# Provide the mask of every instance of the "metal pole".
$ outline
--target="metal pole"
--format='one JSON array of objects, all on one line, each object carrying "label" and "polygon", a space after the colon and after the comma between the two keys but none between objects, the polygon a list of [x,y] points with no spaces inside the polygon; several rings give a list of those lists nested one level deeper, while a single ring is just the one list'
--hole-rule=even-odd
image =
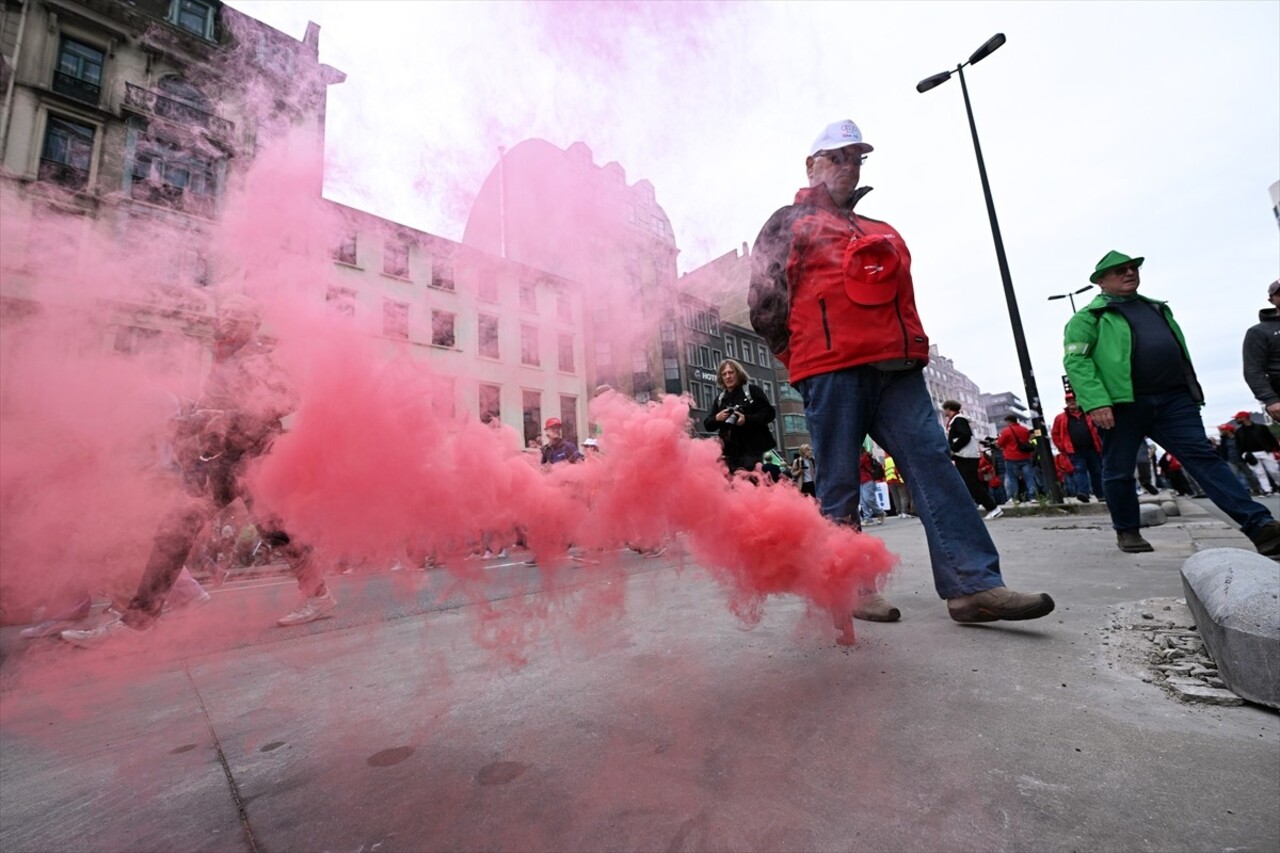
[{"label": "metal pole", "polygon": [[957,67],[992,233],[1016,348],[1029,407],[1033,414],[1032,423],[1033,431],[1040,439],[1036,443],[1038,461],[1050,499],[1055,503],[1061,503],[1062,495],[1058,486],[1047,435],[1042,405],[1037,388],[1010,273],[979,141],[976,125],[961,63]]}]

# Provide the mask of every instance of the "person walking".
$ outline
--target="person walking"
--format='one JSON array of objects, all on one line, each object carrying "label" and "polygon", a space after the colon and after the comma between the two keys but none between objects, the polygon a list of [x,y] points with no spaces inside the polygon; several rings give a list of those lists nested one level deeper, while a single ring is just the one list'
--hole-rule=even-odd
[{"label": "person walking", "polygon": [[[124,614],[94,629],[62,631],[61,639],[81,647],[93,647],[110,639],[151,627],[159,617],[201,529],[239,496],[251,507],[251,499],[241,481],[249,462],[268,452],[276,437],[283,431],[282,419],[296,408],[298,401],[291,382],[276,362],[271,345],[256,336],[263,320],[260,306],[246,295],[234,294],[223,299],[216,312],[214,360],[192,417],[186,443],[191,452],[178,451],[177,456],[191,460],[184,480],[196,501],[175,508],[161,521],[141,581]],[[292,539],[274,520],[266,519],[257,524],[263,540],[287,560],[305,600],[299,607],[276,621],[280,627],[296,626],[327,617],[337,604],[312,556],[312,549]]]},{"label": "person walking", "polygon": [[752,384],[743,364],[734,359],[724,359],[717,369],[717,382],[721,388],[704,423],[705,430],[718,433],[723,449],[723,457],[730,475],[739,470],[751,471],[762,464],[764,452],[777,446],[769,427],[776,417],[776,411],[760,386]]},{"label": "person walking", "polygon": [[948,442],[952,459],[964,482],[975,504],[981,505],[986,511],[985,521],[1000,517],[1004,510],[998,505],[981,479],[979,472],[980,449],[978,441],[973,434],[967,418],[961,414],[962,405],[957,401],[948,400],[941,404],[946,422]]},{"label": "person walking", "polygon": [[[1023,499],[1034,502],[1038,495],[1034,469],[1035,448],[1029,430],[1021,424],[1018,416],[1011,413],[1005,417],[1006,426],[1000,433],[997,439],[997,445],[1002,451],[1004,458],[1005,487],[1011,500],[1016,503]],[[1023,485],[1019,486],[1020,477]]]},{"label": "person walking", "polygon": [[1254,500],[1209,445],[1200,412],[1204,397],[1182,332],[1167,303],[1138,294],[1143,258],[1110,251],[1097,263],[1090,279],[1103,292],[1069,319],[1064,331],[1064,369],[1082,407],[1094,421],[1102,437],[1103,486],[1120,550],[1132,553],[1153,550],[1140,533],[1140,516],[1134,476],[1134,460],[1149,436],[1180,461],[1218,507],[1233,519],[1262,555],[1280,558],[1280,525],[1266,508]]},{"label": "person walking", "polygon": [[1051,439],[1055,447],[1068,458],[1074,473],[1069,482],[1069,490],[1082,502],[1088,502],[1090,489],[1098,500],[1104,500],[1101,472],[1101,438],[1091,418],[1081,410],[1073,393],[1066,397],[1064,410],[1055,417],[1051,430]]},{"label": "person walking", "polygon": [[885,474],[884,478],[890,493],[891,501],[900,518],[915,518],[915,510],[910,496],[910,492],[906,485],[901,472],[893,458],[887,455],[883,464]]},{"label": "person walking", "polygon": [[1274,455],[1280,451],[1280,444],[1273,433],[1266,426],[1253,422],[1251,412],[1240,411],[1233,417],[1236,424],[1235,438],[1238,451],[1243,464],[1249,468],[1258,483],[1261,494],[1270,495],[1280,483],[1280,468]]},{"label": "person walking", "polygon": [[[837,523],[858,525],[861,445],[868,434],[901,465],[925,530],[936,589],[953,620],[963,622],[1035,619],[1049,614],[1055,606],[1050,595],[1018,593],[1005,587],[999,554],[951,459],[946,437],[935,414],[923,375],[930,347],[915,305],[910,253],[900,234],[889,224],[855,213],[855,207],[871,188],[858,186],[864,158],[872,151],[855,123],[846,119],[824,127],[803,160],[809,184],[767,220],[754,244],[748,301],[751,324],[788,369],[791,383],[801,394],[815,454],[823,465],[816,489],[823,514]],[[854,618],[896,622],[901,613],[876,593],[864,590]]]},{"label": "person walking", "polygon": [[1259,310],[1259,323],[1246,331],[1242,350],[1243,372],[1245,381],[1256,398],[1265,408],[1267,413],[1273,420],[1280,421],[1280,280],[1275,280],[1268,287],[1268,300],[1272,307]]},{"label": "person walking", "polygon": [[792,464],[792,474],[803,495],[816,498],[816,466],[811,445],[802,444]]}]

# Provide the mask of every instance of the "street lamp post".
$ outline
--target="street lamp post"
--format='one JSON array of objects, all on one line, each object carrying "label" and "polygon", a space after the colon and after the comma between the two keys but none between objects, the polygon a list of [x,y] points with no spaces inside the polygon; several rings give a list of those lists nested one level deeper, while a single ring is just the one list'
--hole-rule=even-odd
[{"label": "street lamp post", "polygon": [[1047,297],[1048,301],[1058,300],[1064,298],[1069,298],[1073,316],[1077,310],[1074,301],[1074,296],[1085,292],[1091,289],[1094,285],[1090,284],[1068,293],[1051,295]]},{"label": "street lamp post", "polygon": [[[1005,43],[1006,37],[1001,33],[997,33],[974,52],[967,61],[957,65],[955,72],[959,77],[993,238],[1016,348],[1028,402],[1032,415],[1032,427],[1041,440],[1036,442],[1038,459],[1046,488],[1053,503],[1060,503],[1062,499],[1053,465],[1051,449],[1048,445],[1043,410],[1028,350],[991,192],[963,70],[966,65],[973,65],[990,55]],[[930,76],[916,85],[917,92],[923,93],[947,81],[953,72],[948,71]]]}]

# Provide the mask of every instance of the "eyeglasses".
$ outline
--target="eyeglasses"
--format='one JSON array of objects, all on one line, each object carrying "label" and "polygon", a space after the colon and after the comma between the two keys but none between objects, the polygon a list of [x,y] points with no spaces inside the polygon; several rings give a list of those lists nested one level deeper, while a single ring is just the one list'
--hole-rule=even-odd
[{"label": "eyeglasses", "polygon": [[867,155],[858,153],[847,149],[838,149],[830,151],[826,150],[817,152],[812,156],[819,157],[824,157],[829,160],[832,164],[838,167],[846,165],[861,165],[865,163],[867,159]]},{"label": "eyeglasses", "polygon": [[1137,265],[1129,264],[1118,266],[1105,271],[1107,275],[1124,275],[1130,272],[1138,273],[1139,268]]}]

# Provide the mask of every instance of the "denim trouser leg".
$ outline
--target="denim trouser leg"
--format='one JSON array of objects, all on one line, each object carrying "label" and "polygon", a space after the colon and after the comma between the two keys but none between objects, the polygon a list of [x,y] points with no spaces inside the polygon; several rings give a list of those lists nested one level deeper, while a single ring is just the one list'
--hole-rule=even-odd
[{"label": "denim trouser leg", "polygon": [[860,504],[861,518],[865,521],[884,514],[877,503],[877,481],[871,480],[860,484]]},{"label": "denim trouser leg", "polygon": [[1032,463],[1028,460],[1020,461],[1014,461],[1005,459],[1005,471],[1006,487],[1012,500],[1016,499],[1019,477],[1023,482],[1028,500],[1035,500],[1038,494]]},{"label": "denim trouser leg", "polygon": [[1240,486],[1229,467],[1213,450],[1207,439],[1198,406],[1186,392],[1177,394],[1155,395],[1150,433],[1152,438],[1174,456],[1195,478],[1213,502],[1239,524],[1246,535],[1251,535],[1273,518],[1265,506],[1253,500],[1247,489]]},{"label": "denim trouser leg", "polygon": [[1104,491],[1102,479],[1102,473],[1101,458],[1097,450],[1091,449],[1077,453],[1084,462],[1087,474],[1082,472],[1081,487],[1082,492],[1087,492],[1091,490],[1095,497],[1099,499],[1104,499]]},{"label": "denim trouser leg", "polygon": [[1116,403],[1112,408],[1115,419],[1115,427],[1100,431],[1103,443],[1102,458],[1102,475],[1104,491],[1114,530],[1137,530],[1140,526],[1139,504],[1136,492],[1135,461],[1138,450],[1148,431],[1150,418],[1142,403]]},{"label": "denim trouser leg", "polygon": [[819,461],[817,492],[823,514],[837,521],[857,514],[860,491],[859,455],[864,437],[869,433],[894,459],[902,471],[925,531],[936,588],[941,598],[953,598],[1003,585],[996,548],[956,468],[952,464],[946,438],[928,395],[921,371],[883,372],[871,367],[856,367],[805,378],[795,384],[803,398],[815,455]]}]

